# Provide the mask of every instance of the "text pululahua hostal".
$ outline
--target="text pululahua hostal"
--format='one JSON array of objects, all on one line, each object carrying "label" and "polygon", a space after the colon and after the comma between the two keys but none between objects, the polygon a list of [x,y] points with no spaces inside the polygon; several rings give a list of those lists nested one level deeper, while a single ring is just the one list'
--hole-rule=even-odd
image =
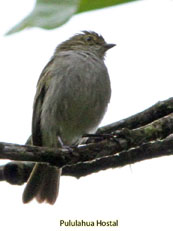
[{"label": "text pululahua hostal", "polygon": [[70,226],[81,227],[94,227],[92,226],[100,227],[98,226],[102,227],[107,226],[107,227],[111,227],[111,226],[113,227],[118,226],[118,220],[111,220],[107,221],[101,220],[92,221],[78,220],[60,220],[60,226],[65,226],[72,227]]}]

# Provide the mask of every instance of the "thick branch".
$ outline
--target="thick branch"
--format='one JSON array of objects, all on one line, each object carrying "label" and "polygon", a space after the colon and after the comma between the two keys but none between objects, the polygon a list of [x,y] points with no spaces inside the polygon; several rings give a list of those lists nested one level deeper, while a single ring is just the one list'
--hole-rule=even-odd
[{"label": "thick branch", "polygon": [[[135,162],[160,156],[172,154],[173,146],[172,138],[164,138],[173,133],[173,97],[167,100],[156,104],[143,112],[137,114],[126,119],[104,127],[100,128],[97,133],[102,134],[104,133],[109,134],[113,137],[109,139],[98,139],[89,138],[86,145],[72,148],[72,151],[65,149],[55,149],[39,147],[10,144],[4,143],[0,143],[0,158],[21,161],[27,161],[27,163],[19,162],[12,162],[0,167],[0,180],[6,180],[11,183],[16,184],[21,184],[26,181],[32,169],[33,165],[31,162],[45,162],[58,167],[63,167],[63,175],[69,175],[77,177],[85,176],[91,173],[110,168],[120,167],[129,164],[135,163]],[[121,128],[123,129],[117,132],[116,130]]]},{"label": "thick branch", "polygon": [[0,159],[8,159],[13,160],[24,161],[44,163],[48,163],[52,165],[56,166],[60,168],[64,167],[67,165],[73,165],[82,162],[90,161],[97,158],[107,155],[115,154],[114,153],[116,149],[117,151],[119,144],[116,143],[116,142],[105,140],[95,144],[89,144],[85,146],[81,146],[73,148],[69,149],[71,150],[66,149],[62,149],[58,148],[58,149],[44,147],[40,147],[24,145],[19,145],[0,142]]},{"label": "thick branch", "polygon": [[150,159],[163,156],[168,156],[173,154],[173,137],[169,137],[164,140],[146,143],[142,145],[135,148],[132,148],[126,151],[121,152],[117,155],[118,154],[108,157],[104,157],[96,161],[93,161],[89,163],[84,163],[72,166],[68,166],[63,169],[63,174],[61,175],[68,175],[73,176],[79,178],[86,175],[111,168],[121,167],[141,161]]},{"label": "thick branch", "polygon": [[99,134],[110,133],[123,128],[134,129],[143,126],[163,117],[173,112],[173,97],[164,101],[160,101],[151,107],[145,110],[130,117],[111,124],[109,125],[107,125],[98,129],[97,133]]},{"label": "thick branch", "polygon": [[[71,176],[78,178],[103,170],[111,168],[122,167],[129,164],[133,164],[140,161],[158,157],[172,155],[173,153],[173,136],[169,136],[169,137],[163,140],[156,141],[143,144],[135,148],[132,148],[126,151],[123,151],[117,154],[111,156],[105,157],[100,158],[100,159],[89,162],[81,163],[71,166],[67,166],[63,168],[62,175]],[[4,177],[0,180],[6,180],[10,183],[19,185],[24,183],[28,178],[32,169],[33,165],[30,165],[16,162],[12,162],[4,166]]]},{"label": "thick branch", "polygon": [[150,124],[137,129],[131,130],[126,129],[119,133],[118,135],[124,139],[120,138],[105,140],[95,143],[84,145],[69,149],[58,149],[42,147],[31,146],[25,145],[20,145],[4,143],[0,142],[0,159],[6,159],[22,161],[49,163],[58,167],[64,167],[67,165],[72,165],[77,164],[81,162],[92,161],[92,160],[106,156],[112,155],[125,149],[141,145],[144,142],[159,138],[159,139],[167,136],[173,132],[173,113],[169,115]]}]

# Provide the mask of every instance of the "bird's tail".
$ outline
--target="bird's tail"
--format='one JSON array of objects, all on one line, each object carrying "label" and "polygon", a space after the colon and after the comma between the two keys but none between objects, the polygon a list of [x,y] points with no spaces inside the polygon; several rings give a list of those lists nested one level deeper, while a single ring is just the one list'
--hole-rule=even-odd
[{"label": "bird's tail", "polygon": [[54,204],[58,195],[59,189],[59,184],[61,172],[61,169],[56,169],[58,168],[45,164],[35,164],[34,169],[33,169],[23,193],[23,202],[26,203],[30,202],[33,198],[36,198],[39,203],[46,202],[50,204]]}]

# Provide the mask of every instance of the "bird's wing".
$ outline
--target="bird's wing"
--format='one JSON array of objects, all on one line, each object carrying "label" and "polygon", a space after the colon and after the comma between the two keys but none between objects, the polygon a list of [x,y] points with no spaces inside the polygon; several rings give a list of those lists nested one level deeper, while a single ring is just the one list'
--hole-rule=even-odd
[{"label": "bird's wing", "polygon": [[49,82],[51,78],[51,67],[53,63],[53,58],[52,58],[45,67],[42,72],[38,81],[37,85],[37,89],[34,101],[33,111],[32,124],[32,139],[33,145],[40,146],[42,146],[42,139],[40,126],[41,118],[42,105],[49,85]]}]

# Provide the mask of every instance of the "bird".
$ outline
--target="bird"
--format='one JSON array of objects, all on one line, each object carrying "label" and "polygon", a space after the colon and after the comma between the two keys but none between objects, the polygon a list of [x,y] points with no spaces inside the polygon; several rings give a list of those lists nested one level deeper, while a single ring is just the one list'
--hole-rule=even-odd
[{"label": "bird", "polygon": [[[66,146],[79,145],[84,134],[91,134],[95,133],[107,109],[111,95],[111,87],[110,80],[107,68],[104,62],[106,51],[115,46],[113,43],[107,43],[101,35],[93,31],[82,31],[57,46],[53,55],[50,60],[41,73],[38,82],[33,106],[32,127],[32,145],[37,146],[59,148]],[[23,193],[23,203],[27,203],[35,198],[39,203],[46,202],[53,205],[58,197],[61,169],[48,164],[36,163],[30,175]]]}]

